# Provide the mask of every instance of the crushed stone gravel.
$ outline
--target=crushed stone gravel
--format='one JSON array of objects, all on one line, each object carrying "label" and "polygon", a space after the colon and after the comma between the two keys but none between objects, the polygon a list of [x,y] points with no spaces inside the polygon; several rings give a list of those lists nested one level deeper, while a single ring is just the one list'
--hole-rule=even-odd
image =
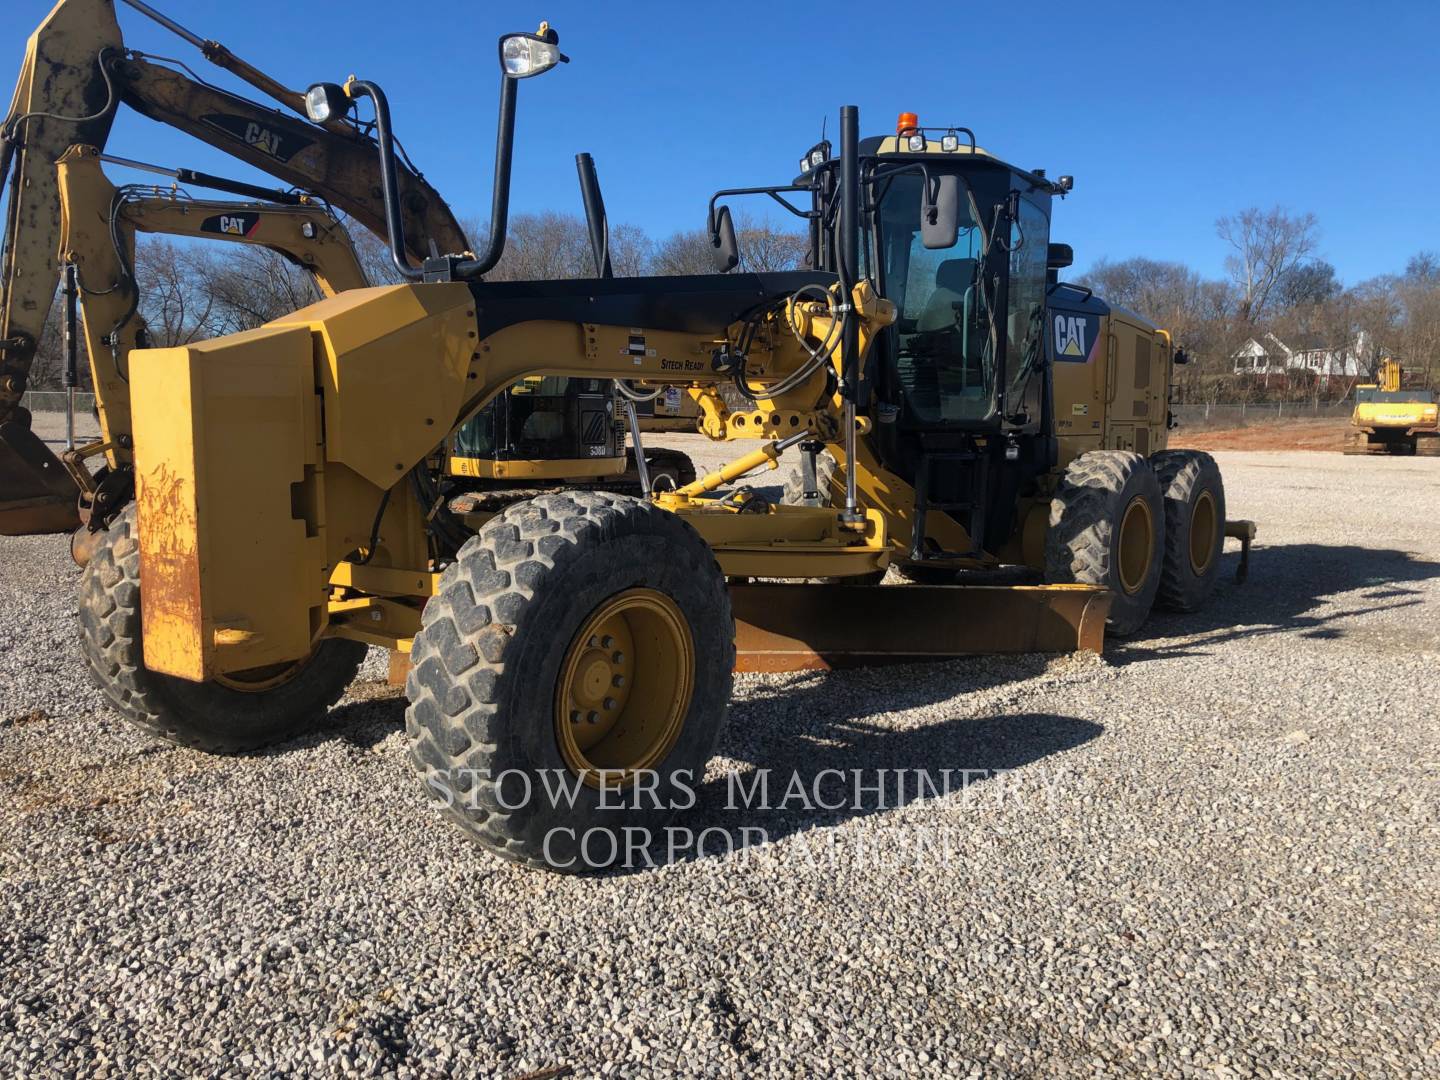
[{"label": "crushed stone gravel", "polygon": [[[1248,584],[1225,581],[1206,613],[1156,616],[1142,634],[1095,656],[984,658],[900,668],[739,679],[726,733],[685,827],[713,830],[707,853],[657,868],[574,879],[519,869],[486,856],[430,810],[404,757],[403,701],[386,686],[379,652],[320,731],[262,753],[221,759],[152,741],[106,710],[77,658],[74,570],[61,538],[0,538],[0,1074],[17,1076],[348,1075],[772,1075],[1323,1076],[1440,1074],[1437,793],[1440,675],[1440,461],[1219,452],[1232,514],[1261,524]],[[970,780],[944,796],[865,792],[858,808],[727,811],[727,775],[962,769]],[[727,852],[742,828],[765,828],[767,842]]]}]

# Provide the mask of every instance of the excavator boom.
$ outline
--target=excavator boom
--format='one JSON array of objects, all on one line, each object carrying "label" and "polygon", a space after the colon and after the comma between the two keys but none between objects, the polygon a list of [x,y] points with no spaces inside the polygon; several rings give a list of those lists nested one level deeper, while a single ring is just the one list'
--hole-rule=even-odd
[{"label": "excavator boom", "polygon": [[[56,163],[75,145],[104,150],[116,110],[122,102],[153,120],[176,128],[287,183],[314,193],[373,231],[385,233],[383,202],[376,180],[376,143],[356,125],[334,119],[322,127],[221,89],[125,48],[113,0],[60,0],[30,38],[12,103],[0,133],[0,184],[8,192],[0,270],[0,534],[56,530],[74,517],[62,508],[72,491],[58,460],[30,430],[30,416],[20,405],[55,295],[61,254],[62,214]],[[448,205],[412,167],[401,161],[396,171],[410,254],[418,260],[435,248],[448,254],[468,251],[469,243]],[[211,60],[287,107],[298,108],[301,97],[214,42],[200,39],[136,0],[124,2],[188,40]],[[105,427],[129,430],[128,403],[112,399],[109,405],[125,414],[110,417]],[[111,350],[119,355],[123,327],[112,327]],[[84,277],[85,287],[102,289],[111,283]]]},{"label": "excavator boom", "polygon": [[[0,132],[0,181],[8,181],[3,255],[0,264],[0,424],[18,407],[56,289],[60,204],[55,162],[75,142],[104,147],[114,118],[115,92],[104,59],[121,55],[123,43],[112,5],[104,0],[61,0],[30,38],[9,113]],[[0,492],[12,492],[5,475],[0,472]],[[28,417],[17,418],[28,428]]]}]

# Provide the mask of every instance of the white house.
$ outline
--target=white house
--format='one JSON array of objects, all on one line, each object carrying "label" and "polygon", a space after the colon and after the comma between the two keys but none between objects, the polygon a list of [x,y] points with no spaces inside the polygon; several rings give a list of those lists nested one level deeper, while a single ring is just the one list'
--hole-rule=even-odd
[{"label": "white house", "polygon": [[1324,383],[1332,377],[1358,377],[1363,369],[1363,359],[1368,350],[1367,334],[1362,331],[1351,344],[1341,349],[1318,347],[1297,350],[1290,347],[1272,333],[1266,333],[1261,339],[1251,338],[1232,355],[1234,374],[1254,376],[1288,376],[1304,371],[1316,375]]},{"label": "white house", "polygon": [[1232,356],[1235,374],[1267,376],[1285,374],[1289,368],[1294,352],[1272,333],[1266,333],[1262,339],[1250,338]]}]

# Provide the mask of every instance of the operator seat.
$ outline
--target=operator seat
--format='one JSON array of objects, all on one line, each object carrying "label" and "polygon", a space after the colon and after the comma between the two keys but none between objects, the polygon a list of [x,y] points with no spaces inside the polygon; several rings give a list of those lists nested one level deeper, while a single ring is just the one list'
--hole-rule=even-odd
[{"label": "operator seat", "polygon": [[957,321],[956,303],[963,305],[965,294],[974,284],[976,260],[968,258],[943,260],[936,269],[936,286],[917,321],[916,332],[932,332],[955,328]]},{"label": "operator seat", "polygon": [[899,382],[917,416],[928,423],[954,418],[962,398],[973,394],[963,369],[965,362],[963,340],[959,327],[966,295],[973,287],[977,260],[969,258],[943,260],[935,269],[935,286],[916,321],[914,331],[902,343],[902,355],[897,361]]}]

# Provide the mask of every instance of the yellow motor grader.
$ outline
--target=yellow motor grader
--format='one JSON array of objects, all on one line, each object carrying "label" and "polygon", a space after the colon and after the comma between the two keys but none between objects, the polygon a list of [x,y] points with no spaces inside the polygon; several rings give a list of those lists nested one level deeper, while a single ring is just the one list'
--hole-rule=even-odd
[{"label": "yellow motor grader", "polygon": [[[1049,240],[1052,202],[1072,186],[984,152],[965,128],[926,129],[904,114],[895,134],[860,139],[858,109],[841,109],[839,148],[816,144],[791,183],[717,192],[706,215],[718,273],[692,277],[486,282],[505,246],[499,230],[482,254],[460,251],[414,258],[387,99],[374,81],[315,84],[304,101],[314,125],[340,124],[364,100],[373,108],[386,236],[403,284],[346,291],[243,334],[129,354],[135,500],[109,518],[81,577],[82,647],[97,681],[119,712],[152,733],[213,752],[247,749],[301,730],[343,693],[368,645],[409,654],[409,753],[427,791],[460,826],[492,852],[528,865],[585,869],[596,834],[616,846],[656,832],[692,795],[722,728],[735,666],[771,671],[884,658],[1101,647],[1107,616],[1116,632],[1135,630],[1155,603],[1192,611],[1210,597],[1226,532],[1249,540],[1249,523],[1226,523],[1223,482],[1208,455],[1166,450],[1172,345],[1164,331],[1057,279],[1069,253]],[[621,379],[636,392],[678,386],[695,404],[712,439],[758,441],[758,448],[692,482],[641,497],[575,488],[518,499],[497,511],[457,509],[443,489],[447,440],[489,402],[525,378]],[[728,199],[770,196],[807,223],[810,271],[734,274],[739,257]],[[563,62],[553,28],[502,37],[494,219],[505,220],[518,84]],[[1039,583],[852,587],[890,568],[931,580],[1025,566]],[[774,500],[744,482],[791,452],[800,460],[798,498]],[[727,407],[723,385],[747,405]]]}]

